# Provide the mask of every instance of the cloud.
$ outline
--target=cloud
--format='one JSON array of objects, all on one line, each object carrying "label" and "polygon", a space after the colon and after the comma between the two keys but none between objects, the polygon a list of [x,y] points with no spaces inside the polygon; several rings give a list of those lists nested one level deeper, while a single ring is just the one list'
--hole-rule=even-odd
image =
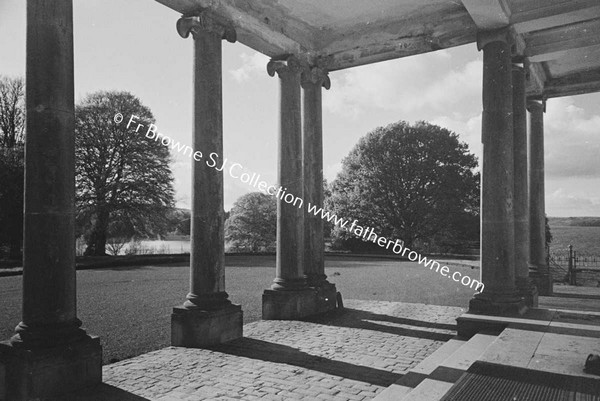
[{"label": "cloud", "polygon": [[546,209],[549,215],[555,217],[586,216],[596,216],[600,215],[600,197],[588,196],[590,195],[577,192],[572,192],[562,187],[560,187],[551,193],[546,199]]},{"label": "cloud", "polygon": [[584,109],[575,105],[575,99],[571,97],[552,99],[548,101],[545,119],[545,164],[547,177],[579,177],[596,178],[600,177],[600,115],[586,113]]},{"label": "cloud", "polygon": [[481,107],[481,97],[482,65],[479,59],[473,60],[453,69],[453,59],[448,51],[440,51],[356,68],[332,74],[332,88],[324,99],[324,106],[333,113],[355,118],[374,109],[393,111],[407,115],[417,115],[425,110],[430,111],[443,111],[449,109],[462,111],[474,107]]},{"label": "cloud", "polygon": [[479,161],[479,167],[481,167],[482,154],[483,150],[483,146],[481,142],[481,112],[474,115],[457,113],[447,116],[442,115],[434,118],[430,121],[432,123],[448,129],[458,134],[461,141],[465,142],[468,144],[470,152],[476,155]]},{"label": "cloud", "polygon": [[241,53],[240,56],[242,63],[241,67],[229,71],[232,77],[239,83],[246,81],[254,74],[259,73],[266,73],[266,66],[270,59],[266,56],[262,54],[257,52],[253,52],[250,56],[248,53]]}]

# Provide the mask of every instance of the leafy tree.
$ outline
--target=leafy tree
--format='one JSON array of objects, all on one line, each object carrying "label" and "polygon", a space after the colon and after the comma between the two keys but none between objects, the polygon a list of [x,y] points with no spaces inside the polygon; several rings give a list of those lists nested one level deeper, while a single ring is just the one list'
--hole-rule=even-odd
[{"label": "leafy tree", "polygon": [[231,249],[237,251],[248,251],[252,252],[269,251],[274,250],[276,241],[277,219],[277,207],[276,198],[259,192],[253,192],[241,196],[234,204],[225,225],[225,238],[231,245]]},{"label": "leafy tree", "polygon": [[[323,179],[323,204],[326,205],[328,201],[331,196],[331,192],[330,185],[324,177]],[[329,221],[326,219],[324,219],[324,238],[330,238],[332,234],[334,226],[334,223]]]},{"label": "leafy tree", "polygon": [[[143,105],[138,98],[127,92],[109,92],[101,91],[88,95],[76,108],[75,140],[76,148],[76,194],[78,233],[85,236],[87,242],[86,255],[105,255],[107,238],[156,235],[165,231],[167,223],[167,212],[174,204],[173,178],[169,164],[170,158],[169,150],[159,142],[146,139],[142,130],[136,133],[134,127],[127,128],[126,122],[132,114],[138,116],[137,120],[147,128],[155,120],[150,109]],[[125,120],[120,124],[113,122],[113,116],[118,112],[122,113]]]},{"label": "leafy tree", "polygon": [[10,259],[20,259],[23,233],[23,201],[24,179],[24,151],[23,147],[25,120],[24,100],[25,96],[23,78],[12,78],[0,76],[0,248],[3,244],[8,245]]},{"label": "leafy tree", "polygon": [[178,235],[190,235],[191,221],[191,211],[188,209],[173,208],[167,215],[168,221],[168,233]]},{"label": "leafy tree", "polygon": [[547,249],[548,249],[553,239],[553,234],[552,236],[551,229],[549,224],[549,220],[547,216],[545,216],[545,244]]},{"label": "leafy tree", "polygon": [[[327,207],[338,215],[352,221],[357,218],[359,226],[374,228],[375,232],[386,237],[403,240],[408,247],[419,247],[432,240],[436,234],[455,235],[462,229],[456,225],[466,217],[477,216],[479,205],[479,174],[473,171],[477,166],[476,157],[469,152],[467,144],[459,141],[458,135],[446,129],[424,122],[418,122],[414,126],[402,121],[385,127],[380,127],[363,137],[342,162],[342,170],[332,185]],[[355,243],[360,240],[346,230],[336,226],[333,234],[338,237]]]}]

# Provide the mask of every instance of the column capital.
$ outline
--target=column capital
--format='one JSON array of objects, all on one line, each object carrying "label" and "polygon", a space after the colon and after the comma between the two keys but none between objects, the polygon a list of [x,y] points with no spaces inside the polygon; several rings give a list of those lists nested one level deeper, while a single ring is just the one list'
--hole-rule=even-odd
[{"label": "column capital", "polygon": [[272,59],[268,62],[267,67],[267,71],[269,75],[273,77],[277,73],[281,79],[283,75],[292,74],[298,74],[303,72],[306,68],[306,64],[297,57],[293,55],[289,55],[284,59]]},{"label": "column capital", "polygon": [[512,62],[512,71],[517,72],[525,72],[525,68],[523,64],[519,63]]},{"label": "column capital", "polygon": [[487,45],[494,42],[500,42],[508,44],[509,46],[513,46],[515,41],[514,34],[512,30],[507,27],[493,30],[482,30],[477,32],[477,46],[478,50],[481,50]]},{"label": "column capital", "polygon": [[546,108],[545,105],[545,100],[527,99],[526,106],[527,110],[531,113],[535,112],[539,112],[544,113]]},{"label": "column capital", "polygon": [[331,86],[331,82],[327,70],[317,66],[312,66],[302,71],[301,80],[301,84],[304,89],[309,85],[315,85],[319,87],[323,87],[328,90]]},{"label": "column capital", "polygon": [[236,33],[235,29],[231,24],[227,24],[217,20],[203,12],[196,16],[183,16],[178,20],[176,25],[177,31],[182,38],[187,38],[191,33],[195,39],[197,35],[203,32],[213,34],[225,39],[229,42],[234,43],[236,40]]}]

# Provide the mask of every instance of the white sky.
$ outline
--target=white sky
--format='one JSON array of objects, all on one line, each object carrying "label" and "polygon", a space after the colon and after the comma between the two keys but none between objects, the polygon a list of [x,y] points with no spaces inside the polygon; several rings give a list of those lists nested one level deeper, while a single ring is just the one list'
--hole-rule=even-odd
[{"label": "white sky", "polygon": [[[426,120],[453,130],[480,156],[482,57],[473,44],[462,47],[331,73],[332,88],[324,93],[324,172],[330,182],[340,169],[341,162],[360,137],[376,127],[402,120],[411,121]],[[91,92],[99,90],[127,90],[140,98],[154,113],[159,131],[183,143],[191,145],[192,99],[192,38],[182,39],[176,32],[177,13],[152,0],[74,0],[75,59],[75,85],[76,101]],[[600,94],[548,100],[546,119],[546,208],[549,216],[600,216]],[[224,127],[225,157],[260,175],[271,184],[276,182],[276,147],[278,112],[278,80],[266,74],[267,58],[238,43],[233,44],[223,41]],[[0,75],[25,76],[25,0],[0,0]],[[178,205],[189,208],[191,171],[190,158],[179,156],[173,166]],[[238,196],[255,189],[225,175],[225,208],[229,209]]]}]

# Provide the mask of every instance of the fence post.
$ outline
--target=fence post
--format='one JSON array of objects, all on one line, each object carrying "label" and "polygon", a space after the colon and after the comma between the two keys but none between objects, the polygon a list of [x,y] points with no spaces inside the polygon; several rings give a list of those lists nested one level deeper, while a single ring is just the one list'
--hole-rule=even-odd
[{"label": "fence post", "polygon": [[574,255],[573,246],[569,244],[569,251],[568,266],[569,284],[572,285],[576,285],[576,275],[574,263]]}]

